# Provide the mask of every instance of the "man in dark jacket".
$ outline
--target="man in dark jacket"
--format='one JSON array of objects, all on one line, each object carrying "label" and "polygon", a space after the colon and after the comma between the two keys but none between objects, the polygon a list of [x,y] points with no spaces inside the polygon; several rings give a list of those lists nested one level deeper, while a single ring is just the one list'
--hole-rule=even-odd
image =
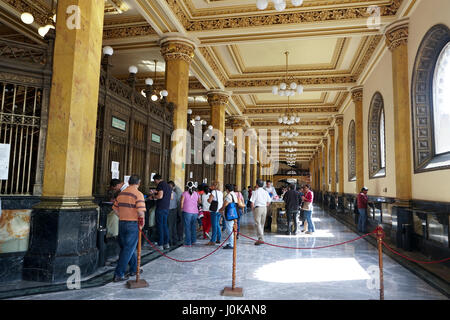
[{"label": "man in dark jacket", "polygon": [[368,189],[364,187],[363,187],[357,197],[357,205],[359,214],[358,227],[358,231],[364,233],[366,232],[366,221],[367,217],[368,199],[367,192],[368,194]]},{"label": "man in dark jacket", "polygon": [[295,185],[291,184],[290,183],[288,191],[284,194],[284,195],[283,199],[285,203],[288,225],[288,230],[286,233],[287,235],[291,235],[292,225],[292,220],[294,223],[294,232],[293,230],[294,235],[297,234],[297,216],[299,204],[299,194],[295,189]]}]

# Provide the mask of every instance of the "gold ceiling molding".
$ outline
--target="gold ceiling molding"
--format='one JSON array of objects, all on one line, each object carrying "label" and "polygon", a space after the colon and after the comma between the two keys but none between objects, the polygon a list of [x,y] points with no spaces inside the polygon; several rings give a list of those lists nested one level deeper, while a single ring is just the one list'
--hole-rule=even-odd
[{"label": "gold ceiling molding", "polygon": [[[195,7],[193,0],[185,0],[184,3],[190,17],[192,18],[215,15],[238,14],[253,13],[253,14],[261,12],[257,9],[255,5],[251,5],[229,6],[225,7],[203,8],[200,9]],[[336,7],[344,5],[349,6],[353,5],[357,5],[357,2],[362,2],[359,0],[321,0],[319,1],[311,1],[303,3],[301,7],[302,10],[316,8],[319,6],[323,8],[328,7]],[[286,11],[291,10],[299,10],[299,8],[294,6],[289,2],[287,2]],[[376,5],[389,3],[389,0],[371,0]],[[207,3],[219,3],[224,0],[203,0]],[[270,3],[268,9],[273,10],[275,9]]]},{"label": "gold ceiling molding", "polygon": [[[253,15],[249,16],[227,17],[223,18],[217,17],[207,20],[190,20],[185,13],[179,0],[166,0],[166,1],[187,31],[196,31],[253,27],[257,26],[280,25],[293,24],[339,20],[352,19],[357,19],[366,18],[370,16],[367,10],[369,6],[365,5],[360,7],[356,7],[324,9],[298,12],[299,11],[281,13]],[[393,0],[389,5],[380,5],[380,11],[382,16],[394,16],[397,12],[400,6],[404,0]],[[226,16],[226,12],[221,14]]]},{"label": "gold ceiling molding", "polygon": [[125,38],[142,36],[155,35],[156,31],[152,27],[148,25],[137,26],[123,27],[115,27],[105,28],[103,32],[103,39],[110,39]]},{"label": "gold ceiling molding", "polygon": [[[356,83],[357,79],[353,76],[340,76],[336,77],[312,77],[299,79],[303,85],[313,85],[336,84],[343,84]],[[226,87],[233,88],[256,87],[271,87],[279,84],[279,79],[270,79],[258,80],[248,79],[246,80],[231,80],[226,83]]]},{"label": "gold ceiling molding", "polygon": [[129,5],[128,7],[127,3],[122,0],[108,0],[105,4],[105,8],[104,10],[106,15],[115,15],[120,14],[129,10]]},{"label": "gold ceiling molding", "polygon": [[105,27],[110,26],[128,26],[145,25],[143,24],[148,25],[148,23],[142,16],[138,15],[134,16],[124,16],[126,17],[119,16],[109,17],[105,17],[104,24]]},{"label": "gold ceiling molding", "polygon": [[219,67],[212,55],[209,49],[205,47],[200,47],[199,50],[214,72],[219,80],[221,81],[224,86],[227,80],[226,76],[221,72]]},{"label": "gold ceiling molding", "polygon": [[354,75],[357,79],[360,76],[367,65],[375,50],[381,41],[383,37],[382,35],[375,35],[377,36],[373,36],[373,37],[357,69]]},{"label": "gold ceiling molding", "polygon": [[[339,38],[336,43],[336,45],[334,48],[333,55],[330,62],[321,64],[303,66],[293,65],[289,65],[289,74],[293,76],[301,76],[301,74],[294,75],[294,72],[321,71],[329,71],[336,70],[339,62],[342,59],[345,45],[346,42],[348,42],[348,38]],[[277,69],[278,67],[274,66],[269,68],[265,67],[255,68],[256,67],[249,68],[245,68],[245,64],[239,49],[238,45],[228,45],[227,48],[230,55],[236,63],[237,68],[241,74],[246,74],[251,75],[257,73],[272,73],[271,76],[275,76],[280,77],[285,75],[285,65],[281,66],[281,70]],[[218,60],[223,64],[222,61]],[[230,78],[230,75],[227,76]]]},{"label": "gold ceiling molding", "polygon": [[[339,109],[339,108],[332,106],[328,107],[308,107],[294,108],[290,108],[291,111],[295,113],[337,113]],[[269,107],[266,107],[262,108],[247,108],[245,114],[245,115],[260,114],[268,114],[268,113],[272,114],[273,113],[278,114],[283,110],[278,107],[271,108]]]},{"label": "gold ceiling molding", "polygon": [[[296,126],[329,126],[330,122],[328,121],[312,120],[310,121],[301,121],[300,123],[296,123],[295,127]],[[278,128],[280,125],[277,120],[271,121],[257,121],[253,120],[253,124],[256,126],[269,127],[277,126]]]}]

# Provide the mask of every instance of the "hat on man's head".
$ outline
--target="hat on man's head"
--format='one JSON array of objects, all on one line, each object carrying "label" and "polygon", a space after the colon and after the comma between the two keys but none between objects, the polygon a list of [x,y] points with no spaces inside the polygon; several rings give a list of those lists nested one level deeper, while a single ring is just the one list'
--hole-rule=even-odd
[{"label": "hat on man's head", "polygon": [[368,188],[364,187],[361,189],[361,193],[363,191],[368,191]]}]

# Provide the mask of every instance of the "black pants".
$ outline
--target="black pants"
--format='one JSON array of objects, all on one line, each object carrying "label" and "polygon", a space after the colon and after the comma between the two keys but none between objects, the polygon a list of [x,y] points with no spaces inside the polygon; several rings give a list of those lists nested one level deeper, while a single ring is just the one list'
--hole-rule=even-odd
[{"label": "black pants", "polygon": [[169,238],[170,245],[175,245],[178,241],[177,219],[177,213],[178,209],[176,208],[174,209],[170,209],[169,212],[168,218]]},{"label": "black pants", "polygon": [[296,234],[297,232],[297,225],[298,227],[297,220],[297,215],[298,211],[296,210],[294,211],[288,211],[287,213],[288,231],[290,233],[291,233],[292,227],[292,220],[294,223],[294,228],[293,233]]}]

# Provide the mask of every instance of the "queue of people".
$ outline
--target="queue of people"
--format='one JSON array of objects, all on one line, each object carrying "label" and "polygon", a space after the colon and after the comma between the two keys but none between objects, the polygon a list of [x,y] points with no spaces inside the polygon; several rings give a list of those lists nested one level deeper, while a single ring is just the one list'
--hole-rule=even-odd
[{"label": "queue of people", "polygon": [[[149,191],[149,199],[155,200],[156,204],[155,212],[156,226],[159,235],[157,240],[160,251],[166,250],[184,240],[184,247],[196,246],[198,235],[197,225],[201,226],[203,239],[209,239],[207,246],[214,246],[221,243],[222,236],[221,221],[225,228],[224,236],[228,239],[223,249],[233,249],[235,244],[232,234],[235,223],[239,233],[241,217],[251,209],[256,229],[257,240],[254,244],[258,246],[264,243],[264,227],[268,208],[273,200],[278,198],[278,194],[270,181],[257,180],[257,184],[253,188],[249,186],[242,191],[238,190],[236,185],[229,184],[225,185],[225,193],[220,190],[218,181],[213,181],[211,186],[204,184],[198,186],[191,181],[188,182],[184,192],[172,181],[166,182],[157,174],[153,177],[157,188]],[[144,225],[146,208],[144,196],[139,190],[140,180],[138,176],[132,175],[127,184],[115,179],[111,183],[107,197],[113,204],[113,212],[118,218],[118,237],[120,249],[119,260],[115,272],[114,281],[123,281],[136,274],[136,248],[139,231]],[[312,205],[314,196],[308,184],[298,189],[291,184],[283,196],[286,207],[288,222],[288,234],[296,234],[299,228],[297,221],[297,216],[299,212],[303,227],[302,233],[312,234],[316,231],[312,218]]]}]

